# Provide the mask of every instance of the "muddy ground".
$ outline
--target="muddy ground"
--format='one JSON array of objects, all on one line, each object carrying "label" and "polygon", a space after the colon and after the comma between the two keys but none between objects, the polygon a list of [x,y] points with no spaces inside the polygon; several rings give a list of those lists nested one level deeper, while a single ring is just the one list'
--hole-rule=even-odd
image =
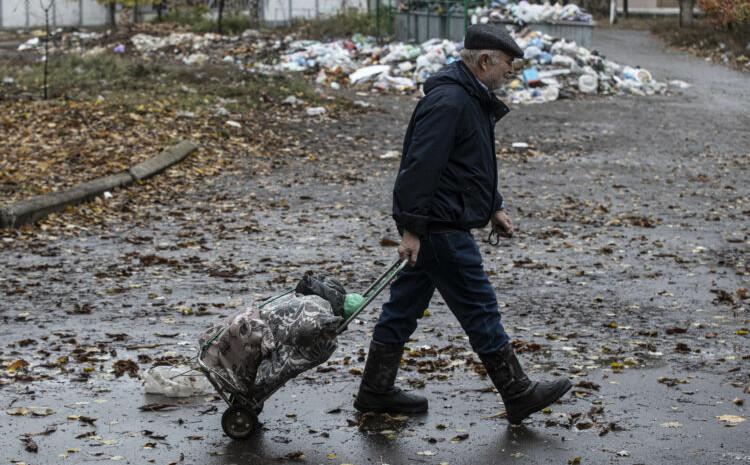
[{"label": "muddy ground", "polygon": [[[216,464],[273,463],[377,464],[614,463],[622,464],[749,463],[748,422],[727,426],[746,417],[750,352],[747,289],[750,283],[749,245],[750,79],[745,75],[665,48],[644,31],[598,30],[593,46],[617,61],[646,66],[658,80],[681,79],[694,85],[678,96],[596,98],[519,107],[498,124],[500,182],[519,232],[496,248],[483,243],[484,262],[499,295],[504,321],[533,377],[569,376],[577,387],[548,413],[535,415],[523,427],[508,428],[499,398],[479,369],[462,331],[437,295],[411,342],[399,383],[430,398],[429,414],[385,423],[359,418],[352,406],[371,330],[385,294],[340,339],[339,348],[327,365],[291,381],[265,404],[262,432],[250,440],[236,443],[223,435],[219,423],[225,404],[212,395],[184,401],[143,394],[138,378],[112,372],[116,360],[134,360],[141,376],[156,360],[179,361],[194,356],[197,336],[215,320],[288,287],[305,269],[330,270],[355,290],[364,288],[397,253],[384,239],[398,239],[390,217],[390,189],[399,160],[380,156],[399,147],[416,98],[408,96],[350,95],[373,103],[374,110],[336,119],[300,117],[279,130],[309,133],[303,158],[282,150],[265,165],[240,161],[224,174],[171,196],[170,201],[132,206],[133,189],[119,191],[100,208],[114,212],[105,220],[83,226],[74,212],[57,216],[33,231],[2,234],[0,355],[7,366],[0,383],[0,448],[4,463],[50,464],[95,462]],[[138,407],[156,403],[175,405],[161,412]],[[511,150],[512,142],[528,142],[533,150]]]}]

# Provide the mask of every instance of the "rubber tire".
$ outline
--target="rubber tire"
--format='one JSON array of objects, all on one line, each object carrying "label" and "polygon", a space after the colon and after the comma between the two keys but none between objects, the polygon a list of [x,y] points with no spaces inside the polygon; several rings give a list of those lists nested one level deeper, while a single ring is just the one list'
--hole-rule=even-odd
[{"label": "rubber tire", "polygon": [[223,413],[221,422],[222,428],[225,434],[229,437],[236,440],[241,440],[246,439],[254,433],[259,424],[257,416],[250,410],[246,408],[238,406],[231,406]]}]

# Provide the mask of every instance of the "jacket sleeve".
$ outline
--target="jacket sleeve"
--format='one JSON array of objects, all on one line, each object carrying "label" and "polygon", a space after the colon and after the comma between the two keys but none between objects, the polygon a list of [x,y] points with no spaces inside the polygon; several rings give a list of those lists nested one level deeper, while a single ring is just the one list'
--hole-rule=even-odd
[{"label": "jacket sleeve", "polygon": [[493,213],[503,209],[504,207],[504,199],[500,192],[496,190],[495,197],[495,202],[493,210]]},{"label": "jacket sleeve", "polygon": [[460,108],[450,102],[450,97],[430,93],[417,108],[407,152],[404,155],[404,162],[398,174],[394,188],[394,202],[397,207],[394,211],[394,218],[399,227],[407,230],[421,237],[427,232],[430,208],[433,196],[438,187],[441,175],[448,162],[450,154],[453,149],[456,132],[460,116]]}]

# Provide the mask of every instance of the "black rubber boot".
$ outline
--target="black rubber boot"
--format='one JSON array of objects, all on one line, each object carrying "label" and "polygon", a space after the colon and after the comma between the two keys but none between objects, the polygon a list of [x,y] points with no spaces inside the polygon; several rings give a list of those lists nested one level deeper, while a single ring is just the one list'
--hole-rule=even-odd
[{"label": "black rubber boot", "polygon": [[395,379],[403,352],[403,346],[382,344],[375,341],[371,341],[363,375],[358,394],[353,406],[361,412],[396,413],[419,413],[427,411],[428,405],[427,398],[407,393],[394,386]]},{"label": "black rubber boot", "polygon": [[510,343],[497,352],[479,355],[491,380],[501,395],[506,409],[508,421],[512,424],[521,424],[523,420],[533,413],[538,412],[561,398],[572,386],[569,380],[565,378],[547,382],[532,382],[524,373]]}]

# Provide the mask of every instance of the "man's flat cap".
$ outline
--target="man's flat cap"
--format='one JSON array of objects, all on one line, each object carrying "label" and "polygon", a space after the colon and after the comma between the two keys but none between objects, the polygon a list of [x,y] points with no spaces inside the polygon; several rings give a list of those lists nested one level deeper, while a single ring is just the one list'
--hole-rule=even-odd
[{"label": "man's flat cap", "polygon": [[487,49],[494,50],[500,50],[516,58],[522,58],[524,53],[507,31],[503,25],[483,24],[475,24],[468,27],[464,41],[464,49],[483,50]]}]

